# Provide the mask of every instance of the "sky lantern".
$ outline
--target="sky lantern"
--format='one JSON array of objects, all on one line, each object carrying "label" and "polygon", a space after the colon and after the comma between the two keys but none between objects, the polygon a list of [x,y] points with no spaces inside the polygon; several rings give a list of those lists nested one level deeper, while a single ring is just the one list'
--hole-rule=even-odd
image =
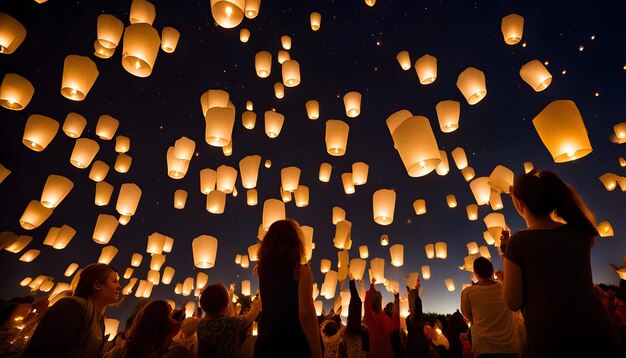
[{"label": "sky lantern", "polygon": [[376,283],[384,283],[385,278],[384,275],[385,263],[384,259],[380,258],[375,258],[371,260],[370,261],[370,267],[371,271],[370,280],[375,279],[376,279]]},{"label": "sky lantern", "polygon": [[366,245],[363,245],[359,247],[359,255],[361,259],[367,259],[369,255],[368,248]]},{"label": "sky lantern", "polygon": [[107,59],[111,57],[112,57],[115,52],[115,48],[109,49],[102,46],[101,43],[97,40],[95,41],[94,42],[94,56],[99,57],[97,58]]},{"label": "sky lantern", "polygon": [[281,186],[280,191],[281,200],[285,203],[291,202],[292,198],[292,195],[290,191],[285,191]]},{"label": "sky lantern", "polygon": [[160,46],[161,42],[158,31],[149,24],[145,23],[137,23],[126,27],[123,38],[122,64],[126,71],[137,77],[148,77],[152,72]]},{"label": "sky lantern", "polygon": [[182,289],[181,294],[184,296],[189,296],[191,293],[194,287],[194,281],[193,277],[187,277],[184,281],[182,285]]},{"label": "sky lantern", "polygon": [[599,179],[608,191],[611,191],[615,189],[617,185],[617,181],[621,178],[617,175],[612,173],[605,173],[599,177]]},{"label": "sky lantern", "polygon": [[100,206],[104,206],[108,205],[111,196],[114,190],[114,186],[104,181],[101,181],[96,183],[95,197],[94,201],[95,205]]},{"label": "sky lantern", "polygon": [[468,182],[472,180],[475,176],[475,172],[473,168],[469,166],[468,166],[461,170],[461,173],[466,181]]},{"label": "sky lantern", "polygon": [[440,126],[441,131],[445,133],[449,133],[454,131],[459,128],[460,108],[460,102],[452,100],[445,100],[439,102],[436,106],[436,110],[438,119]]},{"label": "sky lantern", "polygon": [[386,189],[381,189],[376,191],[373,195],[373,214],[375,222],[381,225],[388,225],[392,223],[395,209],[396,194],[394,190]]},{"label": "sky lantern", "polygon": [[396,58],[400,65],[403,70],[406,71],[410,69],[411,67],[411,63],[410,56],[408,51],[400,51],[396,56]]},{"label": "sky lantern", "polygon": [[319,102],[316,100],[308,100],[305,104],[306,109],[308,118],[312,120],[315,120],[319,118]]},{"label": "sky lantern", "polygon": [[229,93],[223,90],[217,89],[209,89],[202,94],[200,98],[202,113],[206,116],[208,109],[215,107],[221,107],[223,108],[230,107]]},{"label": "sky lantern", "polygon": [[19,47],[26,37],[27,32],[25,27],[17,20],[9,15],[0,12],[0,54],[11,54]]},{"label": "sky lantern", "polygon": [[218,240],[214,237],[207,235],[202,235],[195,238],[192,243],[194,263],[195,266],[201,269],[212,268],[214,265],[217,252],[218,244]]},{"label": "sky lantern", "polygon": [[91,163],[95,156],[99,150],[99,146],[97,142],[91,139],[85,138],[78,138],[75,143],[70,159],[70,163],[79,169],[83,169],[88,167]]},{"label": "sky lantern", "polygon": [[175,274],[175,269],[169,266],[166,266],[164,269],[163,274],[161,278],[161,282],[166,285],[169,285],[171,282],[173,278],[174,272]]},{"label": "sky lantern", "polygon": [[286,87],[294,87],[300,84],[300,80],[301,76],[300,71],[300,67],[298,61],[294,60],[287,60],[282,63],[282,76],[283,82]]},{"label": "sky lantern", "polygon": [[354,258],[350,260],[349,269],[350,272],[355,280],[359,281],[363,279],[363,277],[365,270],[366,266],[366,262],[364,259],[360,258]]},{"label": "sky lantern", "polygon": [[107,244],[112,237],[118,225],[118,219],[112,215],[106,214],[99,214],[95,225],[93,233],[92,238],[96,243],[101,244]]},{"label": "sky lantern", "polygon": [[435,169],[441,161],[438,146],[431,127],[428,118],[421,116],[413,116],[408,118],[401,124],[397,126],[392,135],[395,146],[410,177],[420,177],[426,175]]},{"label": "sky lantern", "polygon": [[359,92],[353,91],[344,95],[343,100],[346,113],[347,117],[353,118],[357,117],[360,113],[360,111],[362,96]]},{"label": "sky lantern", "polygon": [[152,25],[156,16],[156,10],[154,5],[148,1],[144,0],[133,0],[131,4],[129,16],[129,20],[131,24],[144,23]]},{"label": "sky lantern", "polygon": [[116,160],[114,164],[114,168],[117,172],[122,173],[126,173],[129,171],[132,161],[132,157],[123,153],[119,153],[116,158]]},{"label": "sky lantern", "polygon": [[369,165],[363,162],[356,162],[352,164],[353,184],[356,185],[363,185],[367,183],[368,174],[369,170]]},{"label": "sky lantern", "polygon": [[266,78],[270,75],[271,71],[272,56],[270,52],[266,51],[258,51],[255,56],[255,69],[258,77],[262,78]]},{"label": "sky lantern", "polygon": [[511,170],[506,167],[502,165],[499,165],[494,168],[488,179],[488,183],[491,187],[499,192],[503,192],[508,194],[513,184],[514,180],[514,174]]},{"label": "sky lantern", "polygon": [[301,171],[298,167],[290,166],[292,167],[286,167],[281,170],[281,186],[283,190],[288,191],[293,191],[298,188]]},{"label": "sky lantern", "polygon": [[32,200],[26,208],[19,220],[21,227],[27,230],[31,230],[36,228],[40,226],[44,222],[45,222],[52,213],[54,209],[45,207],[38,201]]},{"label": "sky lantern", "polygon": [[450,208],[454,208],[457,206],[457,202],[456,198],[454,194],[450,194],[446,196],[446,200],[447,204]]},{"label": "sky lantern", "polygon": [[518,43],[521,39],[523,35],[524,19],[522,16],[515,14],[511,14],[502,18],[501,26],[501,30],[504,38],[505,43],[509,45],[514,45]]},{"label": "sky lantern", "polygon": [[486,215],[484,219],[483,219],[485,224],[488,229],[496,227],[502,228],[506,228],[505,218],[503,214],[499,213],[491,213],[487,215]]},{"label": "sky lantern", "polygon": [[479,248],[479,252],[480,256],[484,257],[488,259],[491,259],[491,255],[488,247],[483,245]]},{"label": "sky lantern", "polygon": [[310,15],[310,24],[311,28],[313,31],[317,31],[320,29],[321,25],[321,14],[317,12],[312,12]]},{"label": "sky lantern", "polygon": [[284,87],[283,83],[279,82],[276,82],[274,85],[274,93],[276,98],[279,99],[285,98],[284,97]]},{"label": "sky lantern", "polygon": [[383,234],[382,236],[381,234],[380,242],[381,246],[388,246],[389,242],[389,238],[387,234]]},{"label": "sky lantern", "polygon": [[266,111],[264,115],[265,131],[266,135],[270,138],[276,138],[280,133],[285,120],[285,116],[275,111]]},{"label": "sky lantern", "polygon": [[38,257],[41,252],[40,250],[35,249],[31,249],[24,253],[19,259],[19,261],[26,262],[31,262]]},{"label": "sky lantern", "polygon": [[104,323],[105,329],[104,336],[108,337],[107,341],[112,341],[116,336],[118,332],[119,324],[119,320],[110,318],[104,318]]},{"label": "sky lantern", "polygon": [[245,0],[245,17],[249,19],[253,19],[257,16],[260,9],[260,6],[261,0]]},{"label": "sky lantern", "polygon": [[100,160],[96,160],[93,164],[90,171],[89,176],[90,179],[96,182],[99,182],[105,179],[108,172],[110,168],[109,165]]},{"label": "sky lantern", "polygon": [[533,120],[533,124],[540,138],[550,153],[553,159],[556,163],[560,163],[570,161],[581,158],[592,152],[592,148],[583,119],[575,103],[570,100],[555,100],[543,109]]},{"label": "sky lantern", "polygon": [[426,54],[415,61],[415,69],[419,79],[421,85],[427,85],[432,83],[436,80],[437,76],[437,59],[433,55]]},{"label": "sky lantern", "polygon": [[533,88],[536,92],[540,92],[546,89],[550,84],[552,80],[552,76],[546,68],[543,63],[536,59],[527,63],[522,66],[519,72],[523,80]]},{"label": "sky lantern", "polygon": [[348,245],[351,239],[351,234],[352,222],[345,220],[341,220],[336,225],[334,241],[334,246],[339,249],[345,249]]},{"label": "sky lantern", "polygon": [[116,17],[112,15],[108,14],[102,14],[98,16],[97,23],[97,41],[103,48],[108,49],[115,49],[118,45],[124,30],[124,26],[123,22]]},{"label": "sky lantern", "polygon": [[241,28],[240,31],[240,41],[243,43],[247,43],[250,38],[251,33],[250,30],[249,30],[245,28]]},{"label": "sky lantern", "polygon": [[396,244],[390,247],[391,264],[396,267],[400,267],[403,266],[404,260],[404,245],[400,244]]},{"label": "sky lantern", "polygon": [[12,172],[1,164],[0,165],[0,183],[2,183],[10,174]]},{"label": "sky lantern", "polygon": [[258,171],[260,166],[261,158],[259,155],[249,155],[240,160],[239,165],[239,171],[241,174],[241,181],[244,188],[248,189],[252,189],[256,187],[257,183],[258,175]]},{"label": "sky lantern", "polygon": [[165,236],[165,239],[163,247],[163,252],[170,253],[173,247],[174,239],[168,236]]},{"label": "sky lantern", "polygon": [[242,123],[245,128],[250,130],[254,129],[256,121],[256,113],[251,111],[246,111],[242,113]]},{"label": "sky lantern", "polygon": [[332,170],[332,165],[328,163],[321,163],[320,165],[319,176],[319,180],[322,182],[329,182]]},{"label": "sky lantern", "polygon": [[204,169],[200,170],[200,189],[201,193],[206,194],[210,193],[211,191],[215,190],[217,179],[217,171],[209,168]]},{"label": "sky lantern", "polygon": [[74,183],[67,178],[59,175],[49,175],[44,186],[41,197],[40,201],[43,206],[49,208],[54,208],[60,204],[63,199],[64,199],[74,186]]},{"label": "sky lantern", "polygon": [[349,132],[349,128],[348,124],[344,122],[339,120],[335,120],[331,119],[331,120],[326,121],[326,130],[325,139],[327,151],[329,155],[336,156],[341,156],[345,154],[347,147],[348,136]]},{"label": "sky lantern", "polygon": [[98,263],[109,264],[117,254],[119,250],[114,246],[110,245],[102,248],[100,256],[98,260]]},{"label": "sky lantern", "polygon": [[247,191],[246,195],[246,199],[247,205],[252,206],[254,206],[258,204],[258,194],[256,189],[251,189]]},{"label": "sky lantern", "polygon": [[121,185],[117,200],[116,209],[120,215],[124,215],[131,216],[135,214],[139,201],[141,197],[142,193],[141,189],[136,184],[132,183],[126,183]]},{"label": "sky lantern", "polygon": [[489,231],[484,231],[483,233],[483,237],[485,241],[488,245],[494,245],[495,243],[495,241],[493,237]]},{"label": "sky lantern", "polygon": [[176,140],[174,147],[173,156],[178,159],[185,160],[191,160],[194,154],[196,146],[195,141],[184,136]]},{"label": "sky lantern", "polygon": [[155,254],[151,256],[150,266],[149,264],[150,270],[154,270],[159,271],[161,267],[165,262],[166,258],[165,255],[161,254]]},{"label": "sky lantern", "polygon": [[622,122],[617,124],[613,126],[614,131],[617,141],[618,144],[621,144],[626,143],[626,122]]},{"label": "sky lantern", "polygon": [[18,253],[22,250],[32,241],[33,237],[25,235],[21,235],[17,237],[15,241],[5,248],[6,251],[13,253]]},{"label": "sky lantern", "polygon": [[320,294],[327,299],[331,299],[335,297],[336,290],[338,281],[338,272],[333,270],[329,270],[325,275],[324,280]]},{"label": "sky lantern", "polygon": [[283,202],[279,200],[275,199],[266,199],[263,206],[262,223],[263,230],[267,231],[272,223],[279,220],[284,220],[286,217],[285,210],[285,206]]},{"label": "sky lantern", "polygon": [[415,211],[417,215],[421,215],[426,213],[427,209],[426,208],[426,201],[423,199],[418,199],[414,201],[413,206]]},{"label": "sky lantern", "polygon": [[65,277],[69,277],[73,275],[79,267],[80,266],[76,263],[72,263],[70,264],[69,264],[64,274]]},{"label": "sky lantern", "polygon": [[483,72],[473,67],[469,67],[460,73],[457,79],[456,85],[470,105],[478,104],[486,95],[487,93],[485,78],[485,76]]},{"label": "sky lantern", "polygon": [[527,174],[533,170],[534,168],[534,166],[532,162],[524,162],[523,165],[525,174]]},{"label": "sky lantern", "polygon": [[430,269],[429,265],[424,265],[422,266],[421,267],[422,277],[425,281],[426,280],[430,279],[431,275]]},{"label": "sky lantern", "polygon": [[217,147],[223,147],[229,144],[232,139],[232,135],[235,119],[235,110],[227,107],[212,107],[207,110],[205,117],[205,140],[209,145]]},{"label": "sky lantern", "polygon": [[455,291],[455,287],[453,279],[449,278],[448,278],[444,280],[446,287],[450,292]]},{"label": "sky lantern", "polygon": [[467,157],[465,151],[462,147],[456,147],[451,153],[452,156],[456,166],[460,171],[468,166],[468,162]]},{"label": "sky lantern", "polygon": [[49,144],[56,135],[60,124],[55,120],[49,117],[37,114],[34,114],[29,116],[26,122],[22,141],[25,146],[34,151],[39,152],[43,151]]},{"label": "sky lantern", "polygon": [[134,253],[131,257],[131,266],[135,267],[139,267],[140,263],[141,264],[143,256],[142,255],[138,253]]},{"label": "sky lantern", "polygon": [[95,62],[88,57],[73,55],[68,55],[64,61],[61,90],[61,94],[68,99],[75,101],[80,101],[84,100],[98,77],[99,73]]},{"label": "sky lantern", "polygon": [[66,117],[62,128],[64,132],[68,137],[72,138],[76,138],[80,137],[83,131],[86,126],[87,122],[86,118],[78,113],[70,112]]},{"label": "sky lantern", "polygon": [[251,292],[250,284],[250,280],[242,280],[241,285],[241,294],[244,296],[250,296]]},{"label": "sky lantern", "polygon": [[54,242],[60,231],[60,227],[50,227],[50,228],[48,232],[43,241],[43,245],[46,245],[51,246]]},{"label": "sky lantern", "polygon": [[332,221],[333,225],[336,225],[337,223],[346,219],[346,214],[345,210],[339,207],[335,206],[332,210]]},{"label": "sky lantern", "polygon": [[249,266],[249,259],[248,255],[242,255],[241,257],[240,266],[243,268],[248,268]]},{"label": "sky lantern", "polygon": [[320,264],[320,269],[321,273],[325,273],[331,270],[331,261],[327,259],[321,259]]},{"label": "sky lantern", "polygon": [[248,250],[248,256],[250,261],[254,261],[252,262],[258,261],[258,252],[261,245],[259,242],[248,247],[247,252]]},{"label": "sky lantern", "polygon": [[32,83],[25,78],[15,73],[6,73],[0,85],[0,106],[12,110],[21,110],[25,108],[33,97],[35,91]]},{"label": "sky lantern", "polygon": [[353,177],[352,173],[343,173],[341,176],[343,186],[345,194],[352,194],[355,192],[355,188],[353,182]]},{"label": "sky lantern", "polygon": [[279,50],[278,53],[277,59],[278,63],[282,65],[285,61],[291,60],[291,57],[288,51],[284,50]]},{"label": "sky lantern", "polygon": [[447,258],[447,244],[444,242],[436,242],[435,245],[435,256],[436,258],[445,259]]},{"label": "sky lantern", "polygon": [[108,115],[101,115],[97,123],[95,132],[100,139],[107,140],[111,140],[115,134],[115,133],[119,126],[119,120],[116,119]]},{"label": "sky lantern", "polygon": [[309,189],[308,187],[303,185],[299,185],[298,187],[293,193],[295,201],[297,207],[304,207],[308,206],[309,202]]},{"label": "sky lantern", "polygon": [[[130,147],[130,138],[127,137],[122,135],[118,135],[116,138],[115,145],[115,151],[118,153],[126,153],[129,151]],[[65,129],[65,124],[64,127]]]},{"label": "sky lantern", "polygon": [[601,237],[611,237],[615,234],[611,225],[608,221],[605,221],[598,224],[597,229]]},{"label": "sky lantern", "polygon": [[489,179],[488,177],[481,177],[473,179],[470,183],[470,187],[476,201],[477,205],[488,205],[491,193],[491,188],[488,183]]},{"label": "sky lantern", "polygon": [[[395,112],[388,117],[386,121],[390,134],[393,135],[394,131],[406,120],[412,116],[411,112],[407,110],[401,110],[396,112]],[[397,149],[395,142],[393,146]]]},{"label": "sky lantern", "polygon": [[475,242],[468,242],[470,243],[466,244],[468,251],[469,254],[471,255],[476,254],[479,252],[479,248],[477,243]]},{"label": "sky lantern", "polygon": [[166,236],[160,233],[156,232],[155,232],[149,236],[148,239],[147,247],[146,252],[152,254],[160,254],[163,252],[163,248],[165,244],[166,238]]},{"label": "sky lantern", "polygon": [[226,195],[223,191],[215,190],[208,193],[206,203],[206,210],[213,214],[221,214],[224,212],[226,203]]},{"label": "sky lantern", "polygon": [[443,176],[447,175],[449,172],[449,163],[447,153],[443,150],[439,150],[441,161],[437,166],[435,170],[438,175]]},{"label": "sky lantern", "polygon": [[162,50],[167,53],[173,53],[175,50],[179,40],[180,36],[180,32],[172,27],[165,27],[162,29],[161,46]]},{"label": "sky lantern", "polygon": [[237,170],[234,168],[226,165],[222,165],[217,168],[217,172],[216,189],[225,193],[225,194],[229,194],[233,192],[235,186],[235,182],[237,177]]},{"label": "sky lantern", "polygon": [[138,280],[137,278],[131,278],[129,282],[122,290],[122,294],[125,295],[130,295],[132,292],[133,287],[134,287]]},{"label": "sky lantern", "polygon": [[473,221],[477,220],[478,216],[478,205],[476,204],[470,204],[466,206],[466,210],[468,218],[468,220]]},{"label": "sky lantern", "polygon": [[282,48],[287,51],[291,49],[292,41],[290,37],[286,35],[282,35],[280,39]]},{"label": "sky lantern", "polygon": [[425,253],[427,258],[429,259],[433,259],[435,256],[435,248],[434,244],[430,243],[425,245]]}]

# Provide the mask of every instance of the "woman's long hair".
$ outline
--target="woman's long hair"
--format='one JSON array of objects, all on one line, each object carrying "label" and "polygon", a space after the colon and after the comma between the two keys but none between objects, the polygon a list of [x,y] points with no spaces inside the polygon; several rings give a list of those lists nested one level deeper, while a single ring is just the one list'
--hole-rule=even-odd
[{"label": "woman's long hair", "polygon": [[110,266],[105,264],[99,263],[93,263],[83,268],[79,274],[78,282],[74,290],[73,295],[81,297],[86,298],[90,297],[93,293],[94,287],[93,288],[94,283],[99,282],[105,281],[107,279],[111,272],[117,272]]},{"label": "woman's long hair", "polygon": [[265,276],[293,273],[295,279],[297,280],[299,276],[299,269],[304,251],[303,245],[300,237],[302,234],[299,224],[291,219],[275,221],[269,228],[261,244],[258,255],[258,262],[255,268],[255,274]]},{"label": "woman's long hair", "polygon": [[512,189],[512,194],[526,205],[531,212],[537,215],[545,215],[553,213],[569,224],[583,231],[584,233],[595,237],[598,233],[593,215],[574,188],[572,186],[565,183],[555,174],[551,172],[540,172],[534,170],[517,178]]},{"label": "woman's long hair", "polygon": [[165,301],[161,300],[157,300],[149,303],[138,313],[125,344],[124,357],[148,357],[159,351],[164,347],[165,339],[172,329],[170,314],[170,305]]}]

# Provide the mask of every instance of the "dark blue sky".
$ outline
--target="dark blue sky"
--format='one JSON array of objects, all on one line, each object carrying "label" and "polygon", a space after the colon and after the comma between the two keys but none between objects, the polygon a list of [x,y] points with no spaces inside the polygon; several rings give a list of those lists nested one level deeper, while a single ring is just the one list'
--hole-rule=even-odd
[{"label": "dark blue sky", "polygon": [[[606,191],[597,177],[607,172],[624,175],[617,158],[626,156],[626,148],[608,141],[614,124],[625,121],[626,33],[618,15],[626,10],[621,2],[521,1],[379,1],[372,9],[360,1],[263,1],[258,17],[229,30],[215,25],[208,2],[156,1],[155,29],[172,26],[182,34],[175,53],[159,52],[152,74],[146,78],[134,77],[121,67],[122,42],[110,60],[93,57],[97,18],[102,13],[112,14],[128,25],[129,1],[50,1],[40,5],[34,2],[13,0],[0,3],[0,10],[18,19],[29,30],[25,41],[14,54],[0,56],[0,74],[17,73],[32,81],[36,95],[24,111],[1,110],[0,163],[13,172],[0,186],[0,229],[35,237],[26,249],[42,249],[41,255],[31,264],[18,261],[21,255],[0,251],[0,270],[6,273],[0,285],[4,298],[29,293],[18,285],[25,276],[52,275],[57,283],[69,281],[62,275],[70,261],[84,265],[96,261],[102,247],[90,238],[99,213],[116,215],[115,202],[121,183],[135,183],[144,191],[136,214],[127,226],[119,226],[110,243],[120,250],[112,264],[123,274],[133,252],[144,252],[144,260],[133,276],[145,280],[150,260],[145,253],[147,236],[157,231],[175,239],[174,248],[164,264],[176,268],[173,284],[155,286],[152,297],[183,300],[173,293],[174,284],[199,271],[193,265],[191,240],[204,233],[219,239],[218,257],[214,268],[205,270],[211,282],[237,283],[251,278],[253,291],[259,286],[251,271],[234,264],[234,256],[255,242],[264,199],[279,198],[280,168],[296,165],[302,169],[300,183],[310,187],[310,206],[298,209],[293,202],[286,204],[288,216],[314,228],[315,248],[311,264],[316,282],[321,286],[320,258],[332,259],[336,270],[337,251],[333,246],[332,206],[342,206],[353,225],[351,258],[358,256],[358,245],[368,245],[370,256],[386,259],[386,276],[396,280],[428,263],[433,277],[422,282],[425,310],[446,313],[459,307],[461,284],[469,282],[469,273],[460,270],[470,240],[484,246],[482,218],[492,211],[489,206],[480,206],[478,221],[468,222],[464,206],[474,202],[471,190],[449,155],[454,147],[464,147],[477,176],[488,176],[498,164],[520,173],[526,160],[541,169],[554,171],[577,188],[598,219],[611,222],[616,236],[597,240],[592,255],[595,282],[616,283],[617,279],[607,263],[620,264],[626,253],[623,191]],[[28,115],[43,114],[62,123],[69,112],[78,112],[89,120],[83,137],[94,139],[101,145],[97,158],[112,166],[106,180],[116,187],[109,205],[101,208],[92,204],[96,184],[88,178],[89,169],[79,170],[68,162],[75,141],[60,131],[44,152],[34,153],[20,142]],[[401,108],[429,118],[440,149],[447,151],[451,170],[447,176],[408,177],[384,120]],[[594,152],[574,162],[555,164],[533,127],[532,120],[547,104],[558,99],[574,100],[582,114]],[[238,168],[239,159],[255,153],[273,162],[271,169],[259,168],[259,206],[246,206],[244,188],[237,181],[238,197],[228,196],[225,214],[213,215],[205,210],[205,196],[199,192],[199,170],[225,164]],[[198,98],[208,89],[225,89],[236,107],[232,157],[204,142],[204,120]],[[74,181],[74,189],[42,226],[29,232],[21,228],[18,221],[30,200],[38,200],[48,174],[60,174]],[[83,102],[72,102],[60,94],[63,59],[71,54],[92,57],[101,74]],[[94,134],[98,117],[106,113],[121,121],[117,133],[131,138],[132,167],[126,175],[113,171],[115,141],[103,141]],[[272,84],[281,80],[277,54],[282,34],[292,37],[291,58],[300,61],[302,84],[286,90],[284,99],[275,99]],[[166,149],[183,135],[196,141],[196,153],[183,180],[173,180],[166,175]],[[456,86],[457,75],[470,65],[485,72],[488,96],[473,107],[467,104]],[[394,56],[403,49],[410,52],[412,62],[427,53],[438,58],[438,77],[432,85],[420,85],[414,70],[402,71]],[[324,140],[325,120],[341,119],[350,125],[347,153],[339,158],[327,155]],[[380,226],[372,220],[372,193],[381,188],[393,188],[397,194],[394,221],[390,226]],[[519,67],[533,59],[545,60],[554,80],[545,91],[536,93],[519,77]],[[445,98],[461,101],[460,128],[448,134],[440,132],[434,105]],[[343,192],[341,177],[357,160],[370,164],[368,183],[349,196]],[[500,30],[501,17],[516,12],[525,18],[523,40],[516,46],[505,45]],[[66,249],[59,251],[41,244],[50,226],[70,225],[78,232]],[[272,108],[285,115],[285,123],[279,137],[270,140],[263,131],[263,113]],[[405,265],[399,269],[389,265],[389,249],[378,244],[381,234],[389,234],[390,244],[405,244]],[[262,80],[254,73],[254,54],[263,49],[272,52],[274,60],[270,77]],[[363,94],[360,116],[348,119],[344,111],[342,96],[352,90]],[[438,241],[448,242],[447,260],[427,260],[423,245]],[[502,196],[507,223],[514,232],[525,227],[506,196]],[[247,130],[240,124],[246,101],[252,99],[257,117],[255,130]],[[308,120],[304,103],[311,98],[320,101],[320,120]],[[184,211],[172,207],[175,189],[185,189],[190,193]],[[323,184],[317,178],[320,162],[333,164],[332,181]],[[312,10],[322,13],[321,30],[312,32],[308,20]],[[134,298],[108,315],[125,319],[135,302]],[[428,213],[417,217],[411,203],[419,198],[426,200]],[[459,205],[452,210],[445,204],[447,194],[455,194]],[[239,42],[239,28],[251,30],[250,42]],[[446,278],[454,279],[457,290],[449,293],[443,284]],[[490,248],[496,268],[502,267],[495,248]]]}]

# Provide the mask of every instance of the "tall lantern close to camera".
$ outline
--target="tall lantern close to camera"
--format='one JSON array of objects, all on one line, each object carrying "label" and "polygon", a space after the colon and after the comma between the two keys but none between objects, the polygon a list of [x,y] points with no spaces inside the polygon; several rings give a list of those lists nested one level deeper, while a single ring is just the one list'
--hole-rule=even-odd
[{"label": "tall lantern close to camera", "polygon": [[157,57],[161,42],[158,31],[149,24],[145,23],[137,23],[126,27],[123,38],[123,43],[122,64],[126,71],[138,77],[148,77],[151,73]]},{"label": "tall lantern close to camera", "polygon": [[[422,116],[411,116],[396,126],[392,133],[394,145],[398,152],[409,176],[414,177],[420,177],[426,175],[435,169],[441,161],[439,150],[436,140],[428,119]],[[390,130],[394,127],[394,123],[389,123],[395,119],[395,115],[391,115],[387,120],[387,124]]]},{"label": "tall lantern close to camera", "polygon": [[61,89],[61,94],[68,99],[76,101],[81,101],[85,99],[88,93],[98,77],[99,73],[95,62],[88,57],[73,55],[69,55],[64,59],[64,64]]},{"label": "tall lantern close to camera", "polygon": [[284,203],[280,200],[274,199],[267,199],[264,203],[263,207],[262,222],[262,226],[263,230],[267,231],[273,222],[280,220],[284,220],[286,217],[285,211],[285,207]]}]

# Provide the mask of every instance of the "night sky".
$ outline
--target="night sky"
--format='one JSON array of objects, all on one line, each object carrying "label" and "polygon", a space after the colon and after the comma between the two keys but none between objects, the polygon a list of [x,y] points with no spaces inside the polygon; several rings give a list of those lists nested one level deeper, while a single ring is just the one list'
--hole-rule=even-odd
[{"label": "night sky", "polygon": [[[241,280],[251,279],[253,291],[259,286],[251,268],[243,270],[233,259],[255,243],[264,200],[280,197],[280,169],[297,165],[302,171],[299,183],[310,187],[310,205],[301,209],[287,202],[287,216],[314,228],[315,248],[311,262],[315,282],[321,287],[320,259],[331,259],[335,271],[338,251],[333,245],[332,206],[342,206],[352,224],[351,258],[358,257],[358,246],[368,245],[370,258],[385,258],[385,277],[403,282],[401,277],[430,264],[432,278],[421,281],[425,312],[451,313],[460,306],[461,285],[470,282],[470,272],[460,270],[468,241],[483,245],[484,217],[492,211],[489,205],[479,207],[479,220],[469,222],[464,208],[475,199],[449,152],[463,146],[477,177],[488,176],[498,164],[522,174],[524,162],[531,161],[536,168],[553,171],[575,186],[595,214],[597,222],[609,221],[616,235],[597,239],[591,256],[595,283],[617,283],[618,277],[607,264],[621,264],[626,252],[625,194],[618,188],[608,192],[597,177],[607,172],[626,175],[617,158],[626,156],[626,147],[609,141],[615,124],[626,121],[626,34],[621,16],[626,8],[622,2],[522,1],[379,1],[372,8],[357,0],[321,1],[263,1],[257,17],[229,30],[216,25],[208,1],[153,1],[157,15],[152,27],[159,31],[169,25],[182,33],[176,50],[170,54],[160,50],[152,74],[144,79],[131,75],[121,66],[122,40],[110,60],[93,56],[98,15],[112,14],[129,26],[130,1],[49,1],[43,4],[24,0],[1,1],[0,11],[18,19],[29,31],[23,44],[11,55],[0,55],[0,75],[17,72],[35,86],[34,98],[22,112],[0,108],[0,163],[13,172],[0,184],[0,230],[34,237],[21,253],[0,252],[0,291],[3,299],[29,294],[19,283],[25,276],[51,275],[55,282],[70,282],[62,273],[72,261],[84,266],[97,260],[103,246],[92,241],[93,228],[100,213],[119,216],[114,207],[121,184],[134,182],[144,191],[136,213],[127,226],[119,226],[109,244],[120,249],[112,264],[122,275],[134,252],[145,256],[133,276],[145,280],[150,260],[145,252],[148,235],[158,232],[176,239],[164,265],[177,269],[172,284],[155,286],[151,297],[184,301],[191,299],[174,294],[174,285],[199,272],[193,265],[191,241],[202,233],[220,240],[215,268],[203,270],[211,282],[236,283],[238,293]],[[70,111],[82,114],[89,121],[82,136],[96,140],[101,147],[95,159],[111,165],[105,181],[116,187],[108,206],[94,205],[95,182],[88,178],[90,169],[78,169],[68,162],[75,141],[60,130],[44,152],[34,152],[21,143],[27,117],[36,113],[56,119],[61,125]],[[434,172],[419,178],[408,177],[384,120],[402,108],[429,119],[439,147],[447,152],[451,171],[444,177]],[[574,101],[582,114],[594,152],[576,161],[555,164],[534,128],[531,120],[552,101],[562,99]],[[239,176],[237,182],[238,197],[227,196],[226,211],[219,216],[205,211],[206,196],[199,191],[199,170],[224,164],[237,168],[240,158],[255,154],[262,156],[258,182],[259,205],[249,207]],[[236,108],[231,157],[206,143],[200,95],[210,89],[225,89]],[[18,221],[30,201],[38,199],[49,174],[63,175],[74,182],[74,188],[43,225],[33,230],[23,230]],[[97,65],[100,74],[84,101],[70,101],[60,94],[64,58],[71,54],[89,56]],[[106,113],[120,121],[116,134],[130,137],[132,164],[128,174],[115,172],[115,139],[105,142],[94,134],[98,118]],[[283,34],[292,38],[291,58],[299,61],[302,81],[297,87],[285,89],[284,99],[274,97],[273,84],[281,81],[280,66],[276,60]],[[167,176],[166,151],[183,135],[196,141],[196,153],[184,178],[176,180]],[[485,72],[488,95],[479,103],[470,107],[456,86],[457,75],[470,65]],[[403,72],[395,56],[401,50],[409,51],[412,62],[427,53],[437,57],[437,79],[432,85],[420,85],[414,68]],[[350,125],[347,153],[337,158],[328,154],[324,143],[325,121],[338,118]],[[393,224],[383,227],[372,220],[372,194],[379,189],[395,189],[397,196]],[[520,78],[519,68],[533,58],[545,62],[554,79],[546,91],[536,92]],[[441,133],[434,105],[447,98],[461,102],[460,126],[455,132]],[[523,38],[518,45],[505,45],[500,28],[501,18],[514,12],[525,18]],[[370,165],[368,183],[345,195],[340,176],[359,160]],[[78,233],[64,250],[57,250],[41,244],[50,227],[71,225]],[[264,132],[263,112],[273,109],[286,116],[280,136],[271,140]],[[263,80],[254,73],[254,55],[263,49],[273,54],[271,75]],[[347,118],[342,97],[351,90],[362,93],[361,115]],[[507,196],[503,195],[505,221],[514,232],[526,227]],[[427,259],[423,245],[439,241],[448,243],[448,259]],[[389,247],[396,243],[405,244],[404,267],[397,268],[390,265]],[[250,99],[258,118],[254,130],[244,129],[240,117]],[[121,308],[108,310],[106,315],[125,320],[137,300],[132,295]],[[320,119],[309,120],[304,103],[312,98],[320,102]],[[188,191],[186,207],[181,211],[173,207],[174,190]],[[330,183],[317,180],[322,161],[333,165]],[[313,10],[322,14],[321,30],[312,32],[308,17]],[[39,257],[29,264],[18,260],[28,249],[41,249]],[[426,199],[428,213],[417,216],[412,205],[416,199]],[[251,30],[250,40],[244,44],[238,39],[241,27]],[[450,209],[445,202],[447,194],[455,194],[459,206]],[[502,267],[495,247],[489,247],[496,270]],[[447,292],[444,279],[453,278],[457,291]],[[379,245],[382,234],[389,235],[390,246]],[[262,165],[267,158],[273,162],[269,170]],[[560,277],[545,277],[558,285]],[[329,310],[333,301],[321,298]]]}]

